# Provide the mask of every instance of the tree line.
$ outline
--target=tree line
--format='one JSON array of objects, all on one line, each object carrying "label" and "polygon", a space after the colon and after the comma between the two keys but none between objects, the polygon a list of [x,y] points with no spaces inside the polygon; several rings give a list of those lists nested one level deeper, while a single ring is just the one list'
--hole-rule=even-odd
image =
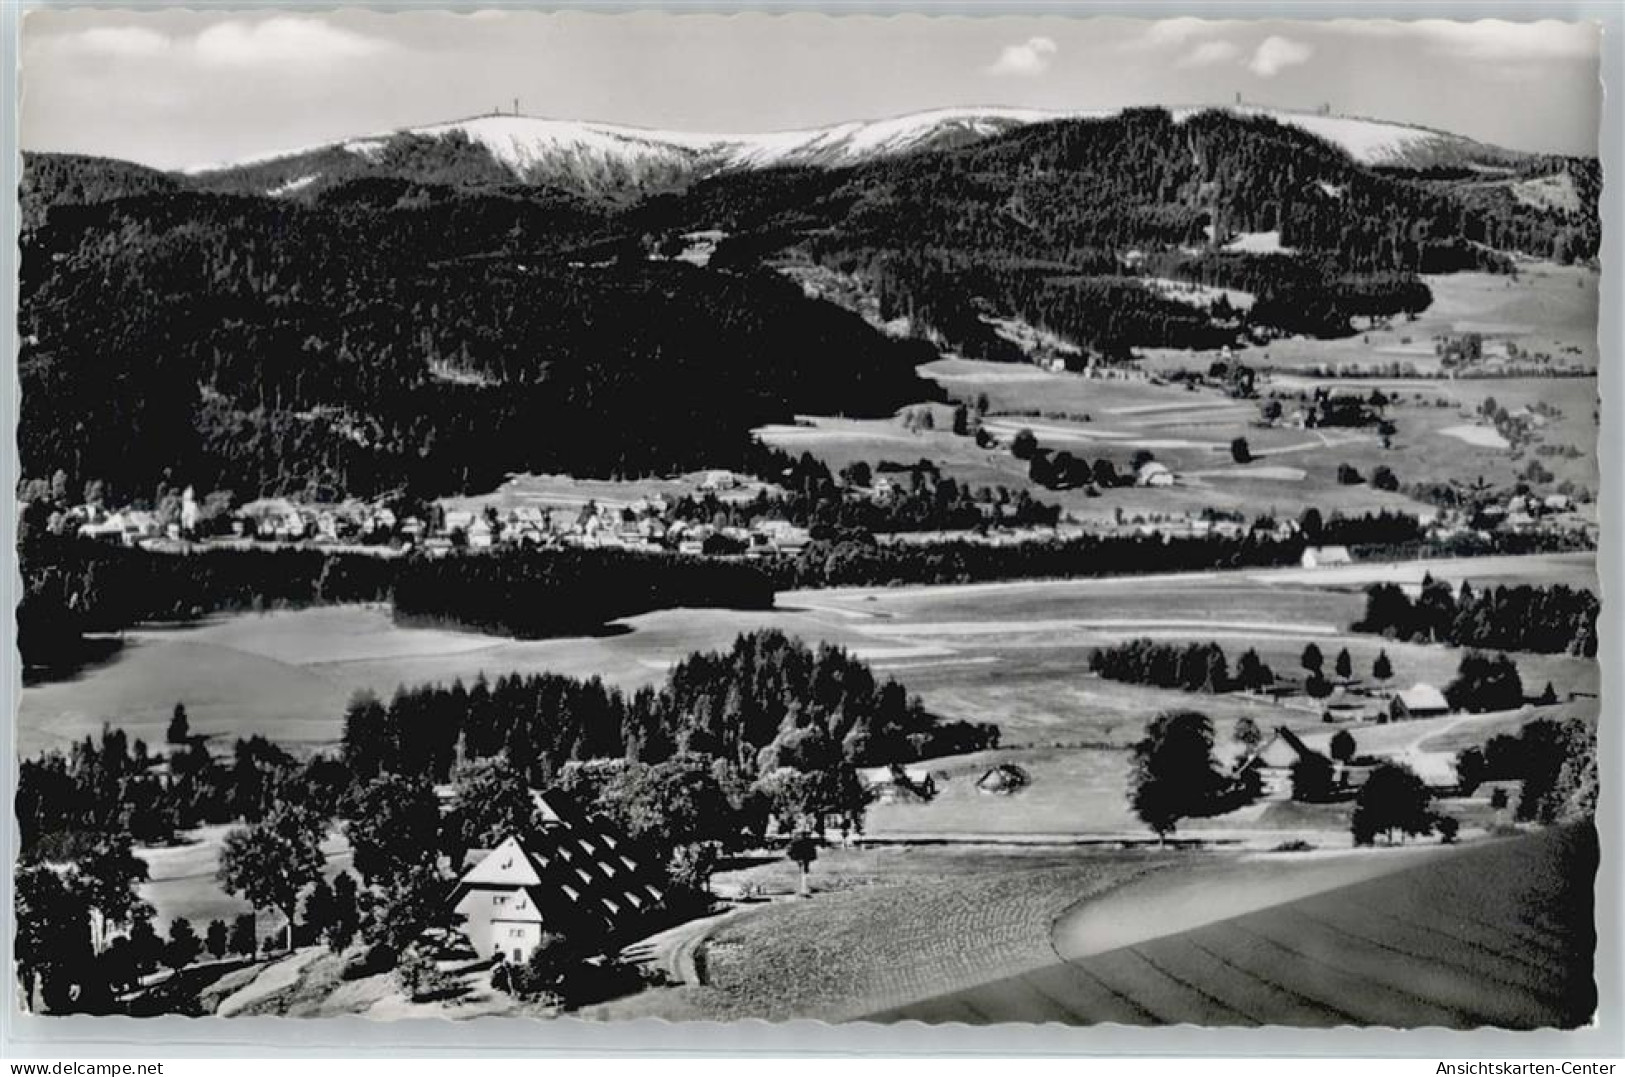
[{"label": "tree line", "polygon": [[[17,613],[19,646],[29,670],[71,669],[87,657],[87,634],[115,632],[144,621],[187,620],[211,613],[340,603],[392,601],[402,621],[458,624],[494,632],[533,636],[586,631],[614,619],[675,605],[768,608],[777,589],[958,583],[1037,578],[1075,578],[1295,564],[1309,545],[1342,544],[1390,557],[1550,552],[1584,547],[1584,539],[1545,532],[1464,536],[1430,545],[1414,515],[1392,512],[1324,518],[1311,507],[1291,537],[1276,537],[1274,520],[1261,520],[1239,535],[1087,534],[1000,545],[961,539],[926,544],[880,543],[870,532],[830,530],[795,554],[772,554],[747,563],[607,549],[471,551],[442,558],[398,557],[307,549],[211,549],[182,554],[154,552],[32,532],[19,547],[24,589]],[[1543,600],[1507,599],[1507,610],[1570,611],[1578,653],[1594,653],[1594,598],[1558,591]],[[1521,622],[1488,599],[1474,605],[1473,624],[1491,616],[1498,634]],[[1442,636],[1468,645],[1505,646],[1498,637]],[[1391,593],[1384,590],[1374,625],[1390,624]],[[1523,650],[1549,645],[1528,632]]]},{"label": "tree line", "polygon": [[1353,629],[1404,640],[1447,643],[1458,646],[1541,653],[1563,653],[1593,658],[1597,653],[1596,621],[1601,605],[1594,592],[1561,584],[1497,586],[1475,589],[1465,580],[1458,589],[1428,575],[1415,600],[1395,584],[1376,584],[1368,587],[1365,613]]}]

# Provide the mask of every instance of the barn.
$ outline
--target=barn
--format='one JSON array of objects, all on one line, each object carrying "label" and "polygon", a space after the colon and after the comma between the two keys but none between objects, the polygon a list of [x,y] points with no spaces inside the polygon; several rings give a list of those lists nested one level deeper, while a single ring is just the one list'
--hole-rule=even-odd
[{"label": "barn", "polygon": [[1444,694],[1437,687],[1419,682],[1411,688],[1397,692],[1390,703],[1389,718],[1396,721],[1444,716],[1449,713],[1451,708]]},{"label": "barn", "polygon": [[1349,549],[1345,546],[1308,547],[1301,556],[1301,567],[1312,569],[1332,566],[1353,564]]}]

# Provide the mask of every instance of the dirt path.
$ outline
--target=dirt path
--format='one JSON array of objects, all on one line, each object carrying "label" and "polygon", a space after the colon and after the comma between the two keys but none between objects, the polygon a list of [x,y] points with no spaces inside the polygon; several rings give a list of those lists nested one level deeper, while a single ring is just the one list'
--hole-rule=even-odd
[{"label": "dirt path", "polygon": [[291,987],[297,982],[303,969],[324,952],[321,947],[315,945],[266,965],[255,978],[220,1003],[215,1012],[216,1016],[232,1016],[245,1008]]},{"label": "dirt path", "polygon": [[767,907],[765,903],[730,906],[722,912],[682,923],[633,943],[622,950],[623,957],[630,962],[661,971],[674,982],[698,986],[704,984],[699,955],[705,942],[720,926]]}]

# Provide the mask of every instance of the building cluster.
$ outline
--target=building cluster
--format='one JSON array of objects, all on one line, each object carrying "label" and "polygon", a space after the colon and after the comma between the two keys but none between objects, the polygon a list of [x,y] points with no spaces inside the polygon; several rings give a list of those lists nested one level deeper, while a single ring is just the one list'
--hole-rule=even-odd
[{"label": "building cluster", "polygon": [[[159,548],[189,542],[235,545],[262,543],[337,546],[392,552],[418,550],[434,555],[464,549],[585,547],[742,556],[799,553],[811,539],[807,530],[781,518],[761,517],[742,527],[674,518],[673,501],[659,494],[612,506],[590,501],[575,511],[540,505],[522,505],[501,509],[492,504],[480,509],[430,507],[420,515],[398,512],[386,505],[355,502],[329,505],[299,503],[287,498],[262,498],[229,510],[204,511],[189,487],[178,501],[158,511],[131,508],[110,511],[94,504],[76,507],[63,523],[80,536],[121,545]],[[741,480],[729,472],[709,472],[697,485],[698,491],[707,494],[739,488]]]},{"label": "building cluster", "polygon": [[1456,793],[1459,779],[1450,756],[1446,753],[1403,752],[1397,755],[1387,754],[1363,755],[1339,759],[1316,750],[1286,726],[1280,726],[1256,748],[1241,759],[1233,771],[1233,778],[1253,785],[1262,801],[1281,801],[1305,798],[1311,786],[1302,779],[1304,770],[1318,771],[1324,775],[1324,784],[1316,789],[1314,799],[1335,800],[1353,797],[1377,770],[1386,765],[1401,764],[1413,771],[1432,789],[1439,793]]}]

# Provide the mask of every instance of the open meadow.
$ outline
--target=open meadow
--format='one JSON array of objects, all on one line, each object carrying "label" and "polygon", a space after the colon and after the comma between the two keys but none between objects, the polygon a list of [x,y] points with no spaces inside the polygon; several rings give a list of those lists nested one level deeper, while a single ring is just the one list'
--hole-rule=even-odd
[{"label": "open meadow", "polygon": [[[398,685],[541,671],[600,677],[625,689],[658,682],[672,663],[693,651],[726,647],[739,632],[765,626],[842,646],[902,683],[941,716],[1000,725],[1003,748],[927,764],[943,776],[941,795],[930,804],[880,804],[871,808],[866,828],[872,838],[978,834],[1040,836],[1139,832],[1124,800],[1129,748],[1158,711],[1193,707],[1213,718],[1221,757],[1234,755],[1234,723],[1247,716],[1266,729],[1285,723],[1317,744],[1331,735],[1315,711],[1241,696],[1196,694],[1103,680],[1086,672],[1091,649],[1141,635],[1172,642],[1216,640],[1233,662],[1250,647],[1281,674],[1296,673],[1304,644],[1314,642],[1329,659],[1346,646],[1360,675],[1386,649],[1399,686],[1449,683],[1462,653],[1451,647],[1401,643],[1347,631],[1364,610],[1363,586],[1377,580],[1416,584],[1426,573],[1456,583],[1539,582],[1595,587],[1594,559],[1578,554],[1199,573],[1156,577],[784,592],[772,611],[671,610],[630,618],[597,636],[531,641],[393,625],[384,607],[335,607],[216,618],[195,627],[132,631],[114,658],[71,679],[24,689],[17,740],[24,754],[65,746],[111,722],[157,746],[175,702],[186,704],[194,731],[211,736],[219,747],[256,732],[297,750],[330,747],[339,740],[343,707],[357,689],[388,697]],[[1425,765],[1528,719],[1517,714],[1355,727],[1362,750],[1386,750]],[[1597,663],[1565,655],[1525,655],[1517,660],[1529,695],[1551,681],[1560,693],[1597,691]],[[1004,761],[1028,770],[1033,784],[1013,797],[989,797],[974,790],[984,770]]]},{"label": "open meadow", "polygon": [[[1395,317],[1391,326],[1336,340],[1287,338],[1241,350],[1240,358],[1247,363],[1283,367],[1334,364],[1412,363],[1424,373],[1440,368],[1434,349],[1434,337],[1479,333],[1485,338],[1487,354],[1504,353],[1504,343],[1511,340],[1522,352],[1548,352],[1555,364],[1595,369],[1598,362],[1599,273],[1590,267],[1520,259],[1517,276],[1474,272],[1423,276],[1434,302],[1413,321]],[[1149,349],[1146,364],[1151,370],[1194,367],[1209,354],[1167,349]]]},{"label": "open meadow", "polygon": [[[955,478],[1003,473],[1005,484],[1060,504],[1077,519],[1194,514],[1208,508],[1237,511],[1249,517],[1264,513],[1297,515],[1308,507],[1353,514],[1394,509],[1431,517],[1435,509],[1402,493],[1403,486],[1477,481],[1510,487],[1535,459],[1559,482],[1596,491],[1597,381],[1593,378],[1396,379],[1332,378],[1283,373],[1260,377],[1259,393],[1309,394],[1318,386],[1365,396],[1378,387],[1392,400],[1386,412],[1398,428],[1386,449],[1374,431],[1341,428],[1305,429],[1261,424],[1259,401],[1236,401],[1215,389],[1048,372],[1037,368],[949,359],[921,368],[955,396],[969,401],[984,393],[991,403],[986,427],[1005,442],[1025,428],[1046,448],[1091,461],[1105,457],[1123,474],[1136,451],[1147,450],[1178,476],[1174,487],[1121,487],[1091,498],[1080,490],[1047,491],[1029,482],[1024,464],[1002,449],[977,450],[971,441],[942,433],[911,434],[899,423],[870,420],[863,439],[843,425],[839,433],[823,419],[798,429],[796,444],[822,458],[846,462],[873,452],[882,433],[900,448],[911,443],[920,453],[953,462]],[[1538,405],[1557,411],[1540,419],[1533,449],[1512,450],[1479,415],[1481,405],[1489,398],[1510,412]],[[1378,467],[1389,467],[1402,486],[1401,492],[1339,482],[1339,466],[1347,464],[1368,480]],[[1232,459],[1231,442],[1245,438],[1253,460],[1241,465]],[[1188,366],[1205,369],[1212,358],[1204,353],[1184,353]]]},{"label": "open meadow", "polygon": [[868,1015],[869,1019],[975,1023],[1050,1020],[1072,1023],[1337,1026],[1571,1028],[1588,1021],[1598,1002],[1593,974],[1592,889],[1597,860],[1596,832],[1579,826],[1453,848],[1379,849],[1327,857],[1278,854],[1150,874],[1094,901],[1082,902],[1054,924],[1054,944],[1062,960],[1037,970]]},{"label": "open meadow", "polygon": [[[580,1016],[607,1020],[654,1016],[672,1019],[738,1020],[743,1018],[851,1020],[878,1009],[929,995],[937,984],[973,985],[1052,962],[1051,924],[1071,903],[1179,861],[1178,855],[1154,851],[1120,852],[959,847],[951,849],[826,850],[813,869],[814,898],[771,901],[727,919],[702,933],[698,960],[703,983],[652,989],[616,1002],[588,1008]],[[793,865],[782,862],[748,871],[771,892],[784,893]],[[735,881],[727,874],[718,876],[719,886]],[[1180,854],[1188,863],[1207,854]]]}]

